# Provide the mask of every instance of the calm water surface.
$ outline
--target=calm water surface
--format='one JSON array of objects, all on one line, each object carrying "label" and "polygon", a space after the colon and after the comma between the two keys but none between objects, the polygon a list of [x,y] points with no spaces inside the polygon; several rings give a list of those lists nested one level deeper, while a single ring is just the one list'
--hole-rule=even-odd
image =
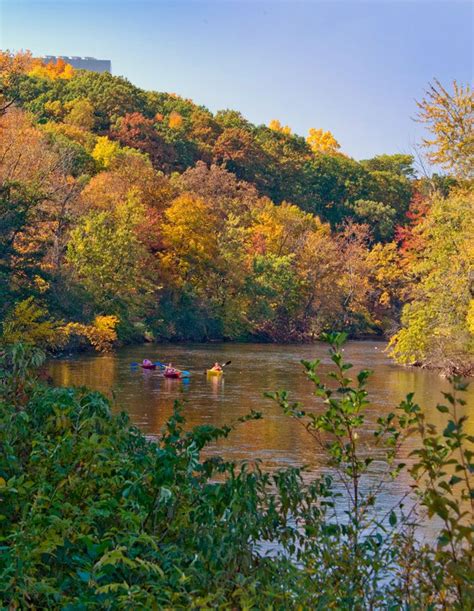
[{"label": "calm water surface", "polygon": [[[312,384],[304,375],[300,359],[322,359],[322,371],[328,371],[329,362],[326,344],[297,345],[224,344],[156,345],[123,348],[112,354],[76,356],[50,362],[50,371],[55,383],[61,385],[87,386],[101,391],[113,398],[116,411],[126,410],[135,424],[148,436],[158,436],[165,422],[172,412],[173,402],[177,399],[184,402],[188,426],[206,423],[219,426],[230,422],[254,409],[263,412],[263,419],[240,425],[230,437],[211,449],[231,459],[261,459],[266,468],[272,469],[292,465],[307,465],[310,474],[316,474],[322,465],[322,457],[311,438],[301,425],[282,414],[278,405],[262,396],[264,392],[284,389],[289,391],[291,398],[302,402],[306,409],[318,409],[318,401],[312,394]],[[425,410],[430,420],[441,425],[443,417],[434,407],[442,399],[441,391],[449,389],[449,384],[435,372],[403,368],[394,364],[385,354],[385,343],[372,341],[348,342],[345,348],[345,358],[354,365],[353,373],[362,368],[375,370],[368,387],[372,401],[365,434],[368,453],[372,451],[371,435],[376,418],[391,411],[411,391],[415,391],[415,399]],[[189,381],[166,379],[158,372],[131,368],[130,363],[140,361],[146,358],[171,363],[192,373]],[[382,504],[388,506],[409,487],[407,476],[402,476],[396,483],[392,483],[381,498]],[[208,379],[203,371],[216,361],[223,362],[232,360],[222,379]],[[465,398],[474,416],[474,384]],[[474,418],[470,418],[468,427],[474,434]],[[403,451],[405,455],[410,449],[409,444]]]}]

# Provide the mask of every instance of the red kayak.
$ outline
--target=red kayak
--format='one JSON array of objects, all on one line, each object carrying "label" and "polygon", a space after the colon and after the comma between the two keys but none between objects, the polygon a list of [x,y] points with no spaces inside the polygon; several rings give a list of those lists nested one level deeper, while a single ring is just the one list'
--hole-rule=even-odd
[{"label": "red kayak", "polygon": [[140,364],[139,366],[144,369],[149,370],[155,370],[157,366],[154,364]]},{"label": "red kayak", "polygon": [[163,375],[168,378],[181,378],[182,376],[181,372],[177,371],[165,371]]}]

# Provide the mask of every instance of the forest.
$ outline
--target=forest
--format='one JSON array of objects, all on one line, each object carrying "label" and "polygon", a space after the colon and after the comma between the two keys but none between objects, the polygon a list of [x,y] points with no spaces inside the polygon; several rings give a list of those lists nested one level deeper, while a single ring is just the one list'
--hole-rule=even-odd
[{"label": "forest", "polygon": [[330,330],[346,331],[353,337],[379,336],[388,339],[392,356],[400,363],[440,368],[449,373],[471,374],[474,369],[474,255],[472,170],[474,157],[472,90],[455,82],[447,88],[435,80],[418,104],[418,120],[426,124],[431,137],[424,142],[425,157],[438,173],[422,172],[411,154],[384,154],[358,161],[345,154],[331,132],[313,127],[304,139],[275,118],[267,125],[254,125],[235,110],[212,111],[178,95],[140,89],[122,77],[77,70],[61,61],[45,64],[27,52],[0,53],[0,318],[4,344],[26,341],[49,350],[76,349],[90,346],[103,351],[117,344],[147,341],[223,341],[306,342]]},{"label": "forest", "polygon": [[[141,90],[122,77],[76,70],[62,61],[47,64],[25,52],[0,54],[0,607],[7,609],[402,609],[474,609],[473,487],[474,453],[465,376],[474,373],[473,95],[467,85],[432,83],[418,104],[418,119],[428,127],[422,158],[396,153],[358,161],[345,154],[331,132],[312,127],[305,139],[275,118],[268,125],[254,125],[234,110],[212,112],[175,94]],[[319,471],[285,461],[266,472],[262,460],[227,458],[218,446],[242,426],[252,436],[252,424],[271,413],[253,409],[222,423],[220,415],[190,426],[192,410],[176,401],[160,433],[151,438],[102,393],[81,386],[53,385],[45,364],[52,353],[94,349],[102,353],[129,342],[208,341],[326,342],[326,360],[301,361],[308,393],[305,403],[295,401],[288,391],[268,389],[263,399],[302,429]],[[439,369],[450,377],[432,411],[410,391],[397,405],[387,384],[388,411],[372,391],[370,369],[355,371],[343,350],[347,338],[383,337],[397,362]],[[140,371],[141,390],[149,378]]]}]

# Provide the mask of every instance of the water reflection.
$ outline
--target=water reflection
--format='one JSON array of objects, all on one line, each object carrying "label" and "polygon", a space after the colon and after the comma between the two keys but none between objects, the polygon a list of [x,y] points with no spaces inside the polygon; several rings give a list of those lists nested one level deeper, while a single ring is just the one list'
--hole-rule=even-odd
[{"label": "water reflection", "polygon": [[[134,423],[148,435],[157,436],[172,412],[174,400],[184,402],[188,427],[200,424],[225,425],[254,409],[263,413],[264,419],[239,425],[229,438],[218,443],[213,449],[232,459],[261,459],[267,468],[306,464],[314,474],[323,460],[306,431],[297,423],[284,416],[276,405],[262,396],[265,391],[287,389],[294,400],[302,401],[307,409],[317,409],[317,401],[299,363],[300,359],[322,358],[322,368],[328,370],[327,346],[321,344],[281,346],[248,344],[193,345],[142,346],[122,349],[114,354],[102,356],[84,356],[50,362],[50,370],[55,383],[61,385],[84,385],[114,396],[117,411],[126,410]],[[434,407],[442,399],[441,392],[449,389],[449,384],[434,372],[404,369],[393,364],[384,352],[385,345],[379,341],[349,342],[345,349],[346,358],[354,364],[354,371],[365,367],[375,371],[368,387],[373,401],[365,436],[370,452],[371,432],[377,417],[392,410],[407,393],[414,391],[416,400],[425,410],[430,420],[441,426],[443,417]],[[178,366],[191,371],[191,379],[185,380],[164,378],[159,370],[149,371],[130,367],[130,363],[140,361],[144,358],[174,363]],[[223,378],[207,377],[203,372],[215,361],[222,362],[232,360]],[[473,405],[474,386],[465,398]],[[469,419],[469,428],[474,433],[474,417]],[[400,481],[396,487],[406,486],[408,482]]]}]

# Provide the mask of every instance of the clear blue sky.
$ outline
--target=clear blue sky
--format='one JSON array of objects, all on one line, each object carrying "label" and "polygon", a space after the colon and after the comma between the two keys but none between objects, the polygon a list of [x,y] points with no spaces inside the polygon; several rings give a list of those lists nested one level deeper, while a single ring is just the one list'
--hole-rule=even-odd
[{"label": "clear blue sky", "polygon": [[473,4],[462,0],[416,0],[330,1],[220,0],[208,1],[192,0],[156,1],[110,0],[82,1],[0,0],[0,48],[29,49],[35,54],[84,55],[112,59],[113,74],[122,75],[144,88],[178,93],[212,109],[235,108],[255,123],[266,123],[276,117],[302,135],[312,126],[331,130],[347,153],[360,159],[385,152],[408,152],[421,135],[422,128],[411,120],[416,111],[415,99],[420,98],[428,81],[437,76],[445,84],[456,78],[463,83],[472,81],[473,53]]}]

